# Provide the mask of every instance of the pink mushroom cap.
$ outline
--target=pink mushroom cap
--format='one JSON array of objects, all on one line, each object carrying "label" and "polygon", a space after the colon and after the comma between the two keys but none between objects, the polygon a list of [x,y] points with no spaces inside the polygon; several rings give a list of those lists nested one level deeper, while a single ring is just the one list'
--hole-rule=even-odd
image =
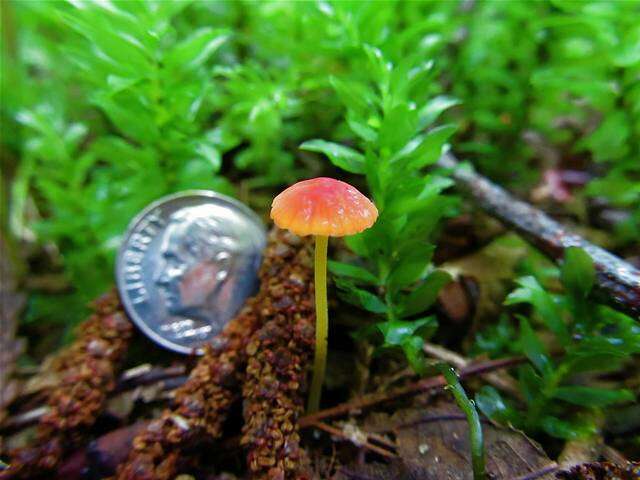
[{"label": "pink mushroom cap", "polygon": [[271,217],[276,225],[280,228],[287,229],[300,236],[313,235],[331,236],[335,237],[346,236],[358,233],[372,226],[378,216],[378,212],[374,204],[354,187],[346,183],[335,179],[324,177],[301,181],[289,187],[275,197],[272,204]]}]

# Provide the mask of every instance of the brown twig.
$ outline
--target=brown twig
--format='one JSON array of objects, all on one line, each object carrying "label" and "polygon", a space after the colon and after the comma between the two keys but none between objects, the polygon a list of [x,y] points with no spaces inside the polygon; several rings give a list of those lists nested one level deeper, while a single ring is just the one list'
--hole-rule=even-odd
[{"label": "brown twig", "polygon": [[[391,400],[412,394],[446,386],[447,383],[443,376],[439,375],[438,376],[426,378],[406,386],[387,392],[377,393],[358,398],[354,400],[302,417],[299,422],[301,428],[307,427],[323,419],[344,415],[354,412]],[[510,358],[486,361],[468,365],[460,369],[458,373],[461,378],[488,373],[499,369],[512,367],[525,362],[527,360],[523,357],[512,357]]]},{"label": "brown twig", "polygon": [[[142,386],[164,383],[168,380],[175,380],[180,381],[180,377],[184,376],[186,369],[185,365],[174,365],[166,368],[158,367],[152,367],[146,363],[123,372],[116,383],[116,387],[109,393],[109,398],[133,390]],[[32,425],[37,422],[44,415],[50,411],[49,407],[45,405],[41,405],[20,413],[15,414],[10,417],[0,425],[0,433],[15,432]],[[175,382],[171,382],[172,386],[166,385],[166,389],[176,388]],[[18,397],[13,403],[20,402],[21,397]]]},{"label": "brown twig", "polygon": [[446,153],[438,161],[439,166],[452,170],[451,175],[462,189],[467,191],[484,210],[518,232],[544,253],[554,260],[562,259],[567,248],[576,246],[585,250],[592,259],[597,272],[596,287],[593,291],[598,299],[635,318],[640,318],[640,271],[627,262],[601,248],[594,245],[552,219],[544,213],[525,202],[518,200],[505,190],[469,168],[462,168],[455,157],[450,153]]},{"label": "brown twig", "polygon": [[153,384],[168,379],[185,375],[186,371],[186,366],[182,364],[173,365],[168,367],[154,367],[149,364],[143,364],[127,370],[121,374],[114,389],[114,393],[118,393],[130,390],[142,386]]},{"label": "brown twig", "polygon": [[50,408],[44,404],[35,408],[22,413],[10,416],[1,426],[0,433],[4,434],[20,430],[35,424],[46,414],[50,412]]},{"label": "brown twig", "polygon": [[554,462],[540,469],[533,472],[530,472],[524,475],[518,477],[513,480],[535,480],[558,471],[559,466]]},{"label": "brown twig", "polygon": [[335,437],[341,438],[355,444],[359,447],[362,447],[378,454],[386,458],[394,458],[398,456],[391,451],[385,449],[377,446],[368,441],[365,441],[356,443],[341,429],[332,426],[323,422],[314,422],[312,426],[326,432]]},{"label": "brown twig", "polygon": [[[423,346],[423,351],[428,355],[448,363],[457,369],[463,368],[471,363],[471,360],[462,356],[455,352],[438,345],[426,341]],[[486,382],[518,399],[522,399],[522,395],[514,378],[503,372],[490,372],[481,376]]]}]

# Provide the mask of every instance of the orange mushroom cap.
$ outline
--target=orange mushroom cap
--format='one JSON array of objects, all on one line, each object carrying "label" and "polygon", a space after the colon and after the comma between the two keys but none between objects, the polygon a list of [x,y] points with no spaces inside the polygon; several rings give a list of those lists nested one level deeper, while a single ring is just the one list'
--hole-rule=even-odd
[{"label": "orange mushroom cap", "polygon": [[277,226],[301,236],[312,235],[318,235],[339,237],[356,234],[372,226],[378,216],[378,212],[374,204],[354,187],[346,183],[335,179],[324,177],[301,181],[289,187],[275,197],[272,204],[271,217]]}]

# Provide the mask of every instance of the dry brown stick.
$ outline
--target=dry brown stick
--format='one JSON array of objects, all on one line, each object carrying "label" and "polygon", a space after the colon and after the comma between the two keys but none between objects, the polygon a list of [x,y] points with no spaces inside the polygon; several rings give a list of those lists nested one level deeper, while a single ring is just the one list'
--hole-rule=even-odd
[{"label": "dry brown stick", "polygon": [[[344,431],[340,429],[330,425],[323,422],[315,422],[312,426],[324,431],[335,437],[341,438],[347,441],[354,443],[353,441]],[[368,441],[360,443],[355,443],[358,446],[372,451],[384,457],[389,458],[394,458],[398,456],[394,453],[381,447],[376,446]]]},{"label": "dry brown stick", "polygon": [[1,425],[0,434],[5,434],[15,432],[35,424],[39,421],[41,417],[50,412],[50,408],[46,405],[41,405],[39,406],[19,414],[12,415]]},{"label": "dry brown stick", "polygon": [[[131,368],[121,374],[114,389],[108,395],[109,399],[143,386],[156,385],[161,386],[165,390],[172,390],[181,386],[186,370],[184,365],[176,365],[164,368],[160,367],[152,367],[147,364]],[[39,421],[42,416],[50,412],[50,408],[46,405],[40,405],[36,407],[13,415],[0,424],[0,434],[12,433],[30,426]],[[173,380],[170,385],[164,385],[168,380]],[[20,402],[20,396],[13,403]],[[180,382],[176,386],[176,381]]]},{"label": "dry brown stick", "polygon": [[[463,368],[471,363],[472,361],[455,352],[438,345],[426,341],[423,346],[423,351],[428,355],[448,363],[457,369]],[[481,376],[486,382],[518,399],[522,399],[522,395],[514,378],[503,372],[495,371],[497,372],[490,372]]]},{"label": "dry brown stick", "polygon": [[119,377],[113,393],[118,393],[140,387],[159,382],[163,380],[180,376],[187,373],[185,364],[178,364],[167,367],[155,367],[150,364],[142,364],[124,371]]},{"label": "dry brown stick", "polygon": [[557,463],[554,462],[542,468],[533,472],[530,472],[513,480],[535,480],[545,476],[551,474],[555,473],[559,468]]},{"label": "dry brown stick", "polygon": [[451,153],[446,153],[440,159],[437,165],[452,170],[451,175],[462,189],[467,191],[484,210],[518,232],[531,243],[554,260],[562,259],[567,248],[576,246],[585,250],[592,259],[597,272],[596,287],[594,291],[596,298],[629,315],[636,319],[640,318],[640,271],[627,262],[571,232],[564,226],[552,219],[544,213],[525,202],[518,200],[504,189],[469,168],[462,167]]},{"label": "dry brown stick", "polygon": [[[444,387],[448,384],[442,375],[426,378],[407,386],[396,389],[389,392],[382,392],[369,395],[302,417],[299,422],[301,428],[305,428],[323,419],[344,415],[394,399],[416,393],[427,391],[431,389]],[[461,378],[483,374],[500,369],[514,366],[526,362],[526,357],[512,357],[510,358],[493,360],[471,364],[458,370],[458,373]]]}]

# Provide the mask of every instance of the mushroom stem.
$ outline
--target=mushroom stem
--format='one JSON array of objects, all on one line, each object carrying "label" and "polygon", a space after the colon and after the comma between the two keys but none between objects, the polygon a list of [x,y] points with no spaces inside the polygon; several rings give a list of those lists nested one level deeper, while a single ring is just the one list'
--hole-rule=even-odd
[{"label": "mushroom stem", "polygon": [[313,375],[307,407],[308,413],[312,413],[318,411],[320,403],[322,384],[323,386],[326,364],[327,348],[328,326],[327,287],[326,286],[327,256],[328,236],[318,235],[315,238],[315,260],[314,273],[315,295],[316,319],[314,364]]}]

